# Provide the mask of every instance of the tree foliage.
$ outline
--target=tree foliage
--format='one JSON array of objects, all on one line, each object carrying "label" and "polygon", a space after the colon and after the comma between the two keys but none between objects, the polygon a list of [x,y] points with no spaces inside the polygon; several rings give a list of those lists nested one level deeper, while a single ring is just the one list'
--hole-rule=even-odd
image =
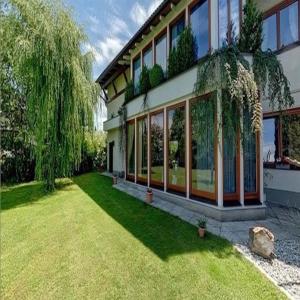
[{"label": "tree foliage", "polygon": [[149,74],[151,88],[153,88],[157,86],[163,82],[164,80],[164,73],[161,66],[157,64],[156,64],[150,69]]},{"label": "tree foliage", "polygon": [[16,79],[18,88],[25,94],[28,110],[28,119],[36,144],[34,151],[36,162],[36,174],[37,178],[45,181],[47,190],[54,190],[55,177],[68,176],[80,165],[82,143],[84,131],[93,126],[93,110],[97,97],[97,89],[91,77],[91,66],[92,58],[90,54],[82,55],[81,46],[86,38],[83,32],[75,23],[69,10],[58,1],[38,0],[6,0],[1,3],[1,21],[4,25],[1,34],[8,40],[13,41],[4,47],[10,60],[11,68]]}]

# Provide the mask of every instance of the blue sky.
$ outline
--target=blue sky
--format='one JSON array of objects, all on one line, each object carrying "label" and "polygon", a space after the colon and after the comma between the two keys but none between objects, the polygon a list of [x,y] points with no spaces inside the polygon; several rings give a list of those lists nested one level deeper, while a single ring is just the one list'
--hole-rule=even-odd
[{"label": "blue sky", "polygon": [[103,70],[144,22],[154,10],[163,0],[63,0],[67,5],[72,7],[74,12],[74,16],[76,20],[84,29],[90,40],[82,47],[86,51],[92,51],[95,58],[93,73],[95,80]]}]

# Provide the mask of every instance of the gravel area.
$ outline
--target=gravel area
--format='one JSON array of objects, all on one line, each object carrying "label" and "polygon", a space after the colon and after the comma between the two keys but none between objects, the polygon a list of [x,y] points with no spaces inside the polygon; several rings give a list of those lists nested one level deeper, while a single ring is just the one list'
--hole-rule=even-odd
[{"label": "gravel area", "polygon": [[247,257],[257,265],[263,269],[279,286],[283,288],[291,295],[292,299],[300,299],[300,240],[296,240],[279,240],[275,241],[275,250],[276,258],[272,260],[265,259],[257,255],[252,253],[249,248],[247,244],[237,244],[236,247]]}]

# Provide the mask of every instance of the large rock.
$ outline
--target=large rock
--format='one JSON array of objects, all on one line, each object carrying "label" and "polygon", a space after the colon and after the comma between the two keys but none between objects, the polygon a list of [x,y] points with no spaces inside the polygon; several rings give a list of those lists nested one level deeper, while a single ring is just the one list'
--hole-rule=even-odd
[{"label": "large rock", "polygon": [[253,227],[249,229],[249,244],[251,251],[265,258],[273,258],[274,256],[274,235],[267,228],[263,227]]}]

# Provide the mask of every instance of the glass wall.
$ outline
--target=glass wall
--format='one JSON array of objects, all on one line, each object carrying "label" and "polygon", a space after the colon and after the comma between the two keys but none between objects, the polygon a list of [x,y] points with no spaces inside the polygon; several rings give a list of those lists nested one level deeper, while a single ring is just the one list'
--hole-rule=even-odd
[{"label": "glass wall", "polygon": [[166,35],[163,35],[163,36],[156,40],[155,47],[155,63],[161,66],[164,72],[166,72],[167,68],[167,40]]},{"label": "glass wall", "polygon": [[194,6],[192,8],[190,12],[190,20],[191,28],[195,37],[196,42],[197,56],[198,59],[202,57],[208,53],[209,47],[209,17],[208,2],[207,0],[205,1],[200,1]]},{"label": "glass wall", "polygon": [[276,20],[276,15],[272,15],[263,21],[263,37],[262,50],[265,51],[269,49],[270,49],[273,51],[277,49],[277,39]]},{"label": "glass wall", "polygon": [[256,193],[257,191],[257,148],[256,135],[253,131],[251,127],[251,117],[249,112],[245,110],[243,118],[243,145],[244,167],[244,194],[251,193]]},{"label": "glass wall", "polygon": [[191,104],[191,170],[191,191],[193,195],[207,197],[205,198],[215,199],[216,178],[215,161],[215,126],[216,106],[213,97],[211,97],[204,99],[199,99]]},{"label": "glass wall", "polygon": [[148,134],[147,117],[145,117],[141,119],[138,119],[137,124],[137,176],[139,181],[147,182],[148,173],[147,171],[148,167],[147,162],[148,164],[148,142],[147,140]]},{"label": "glass wall", "polygon": [[127,127],[127,146],[126,153],[127,159],[126,163],[127,167],[127,178],[130,180],[134,180],[135,172],[135,127],[134,122],[128,122]]},{"label": "glass wall", "polygon": [[219,0],[219,47],[222,47],[226,42],[227,38],[228,22],[228,6],[227,0]]},{"label": "glass wall", "polygon": [[168,110],[168,187],[169,189],[181,192],[185,192],[186,188],[186,171],[185,156],[186,152],[185,137],[185,106],[181,106]]},{"label": "glass wall", "polygon": [[164,180],[164,116],[163,112],[162,112],[151,115],[151,123],[150,127],[151,139],[150,149],[151,155],[151,164],[150,181],[152,185],[163,186]]},{"label": "glass wall", "polygon": [[185,25],[185,20],[183,16],[182,18],[173,25],[171,26],[170,31],[170,42],[171,48],[175,48],[177,45],[178,40],[179,36],[184,29]]},{"label": "glass wall", "polygon": [[144,51],[143,54],[143,63],[148,69],[152,68],[153,64],[153,60],[152,47],[150,47]]},{"label": "glass wall", "polygon": [[135,94],[138,94],[139,92],[139,79],[141,72],[141,59],[139,55],[133,62],[133,74],[134,90]]}]

